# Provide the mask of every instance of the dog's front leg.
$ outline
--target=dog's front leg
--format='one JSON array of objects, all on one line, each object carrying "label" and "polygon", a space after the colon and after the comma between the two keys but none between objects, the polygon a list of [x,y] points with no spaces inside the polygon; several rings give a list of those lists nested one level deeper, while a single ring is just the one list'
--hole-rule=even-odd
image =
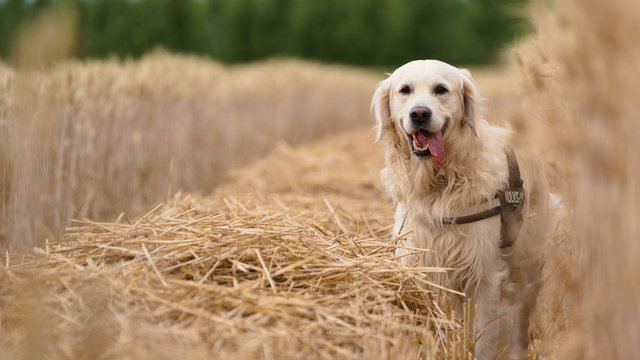
[{"label": "dog's front leg", "polygon": [[529,284],[526,288],[524,301],[514,310],[513,319],[513,324],[510,339],[510,354],[509,359],[527,359],[529,339],[529,318],[534,307],[537,294],[539,290],[539,286],[534,284]]},{"label": "dog's front leg", "polygon": [[540,287],[539,277],[540,267],[538,264],[534,264],[525,269],[529,276],[521,280],[522,284],[520,284],[521,291],[518,295],[518,306],[514,308],[513,321],[513,325],[511,330],[510,359],[527,359],[529,339],[529,327],[530,317],[535,305]]},{"label": "dog's front leg", "polygon": [[476,295],[475,301],[478,305],[477,324],[477,328],[483,332],[476,344],[476,359],[483,360],[496,359],[498,355],[496,346],[500,336],[498,315],[499,295],[499,291],[498,286],[493,286],[489,289],[486,288],[481,292]]},{"label": "dog's front leg", "polygon": [[508,274],[505,267],[499,265],[507,265],[496,259],[497,267],[484,278],[473,297],[474,301],[478,304],[477,327],[479,330],[484,332],[476,344],[476,359],[481,360],[510,359],[511,353],[509,347],[510,342],[508,338],[509,336],[510,320],[513,320],[509,310],[510,308],[508,304],[504,304],[501,295],[501,286],[503,286]]},{"label": "dog's front leg", "polygon": [[393,238],[392,240],[396,242],[397,247],[395,253],[397,257],[400,257],[400,261],[406,266],[409,266],[409,262],[406,256],[406,251],[402,249],[407,241],[406,239],[400,239],[400,237],[404,236],[406,231],[405,229],[408,228],[408,211],[404,205],[400,202],[397,203],[396,212],[394,218],[394,227]]}]

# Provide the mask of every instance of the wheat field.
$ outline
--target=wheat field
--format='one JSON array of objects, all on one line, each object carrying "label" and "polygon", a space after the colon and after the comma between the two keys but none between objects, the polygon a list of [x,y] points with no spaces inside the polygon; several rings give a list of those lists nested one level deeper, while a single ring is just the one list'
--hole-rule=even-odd
[{"label": "wheat field", "polygon": [[[428,273],[446,271],[442,268],[416,269],[402,267],[393,253],[398,244],[389,242],[393,211],[377,180],[383,160],[368,119],[368,101],[382,75],[354,69],[283,60],[230,68],[202,59],[157,53],[138,61],[72,62],[35,72],[0,66],[0,155],[2,200],[2,265],[0,269],[0,359],[109,359],[218,358],[471,359],[478,330],[469,325],[473,305],[460,315],[450,312],[446,298],[460,295],[429,281]],[[572,221],[557,231],[548,253],[544,284],[531,333],[530,359],[640,359],[640,269],[638,160],[640,60],[640,44],[632,40],[640,31],[640,4],[623,0],[559,0],[552,4],[531,6],[536,33],[505,52],[509,64],[494,69],[472,69],[485,103],[485,118],[515,130],[514,145],[542,156],[554,191],[562,195]]]},{"label": "wheat field", "polygon": [[226,170],[255,160],[281,142],[294,145],[368,123],[368,116],[360,110],[369,103],[369,90],[376,82],[364,71],[287,60],[273,61],[252,65],[225,67],[205,59],[171,55],[159,51],[138,61],[117,62],[63,63],[45,71],[0,69],[0,111],[3,121],[0,143],[2,198],[2,247],[22,251],[27,250],[46,238],[53,239],[60,235],[71,218],[114,219],[123,211],[130,215],[147,208],[178,190],[210,193],[225,177]]}]

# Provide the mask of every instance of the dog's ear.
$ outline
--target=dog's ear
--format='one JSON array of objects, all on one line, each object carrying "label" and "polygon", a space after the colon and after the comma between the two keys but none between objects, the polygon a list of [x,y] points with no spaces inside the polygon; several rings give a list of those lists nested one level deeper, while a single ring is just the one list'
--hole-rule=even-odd
[{"label": "dog's ear", "polygon": [[370,117],[376,121],[376,131],[377,129],[376,141],[380,140],[385,132],[392,127],[389,103],[390,95],[390,80],[387,78],[378,84],[374,93],[370,107]]},{"label": "dog's ear", "polygon": [[479,97],[477,88],[474,83],[470,72],[466,69],[460,69],[463,79],[463,86],[462,90],[463,99],[464,117],[461,126],[468,125],[473,134],[477,136],[476,128],[475,126],[479,116]]}]

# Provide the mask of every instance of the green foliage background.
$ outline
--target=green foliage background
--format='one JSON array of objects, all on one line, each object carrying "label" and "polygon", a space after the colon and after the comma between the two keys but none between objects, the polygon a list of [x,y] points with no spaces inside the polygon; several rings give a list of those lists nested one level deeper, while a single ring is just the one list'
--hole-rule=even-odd
[{"label": "green foliage background", "polygon": [[60,5],[75,7],[79,21],[79,42],[77,54],[80,58],[99,58],[113,55],[138,57],[158,45],[175,52],[205,54],[228,63],[249,61],[274,56],[292,56],[317,60],[369,66],[394,66],[415,58],[435,58],[458,64],[480,64],[495,61],[502,45],[527,32],[528,25],[522,14],[527,0],[0,0],[0,57],[9,58],[14,37],[21,25],[47,6]]}]

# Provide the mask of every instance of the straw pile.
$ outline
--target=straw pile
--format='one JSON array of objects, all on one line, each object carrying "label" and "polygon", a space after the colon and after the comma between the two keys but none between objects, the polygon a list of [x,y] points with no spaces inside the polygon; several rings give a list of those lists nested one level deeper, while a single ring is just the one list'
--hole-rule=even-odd
[{"label": "straw pile", "polygon": [[391,207],[384,199],[376,177],[382,157],[372,142],[372,132],[367,129],[345,134],[332,140],[298,149],[282,145],[264,160],[234,174],[236,181],[205,198],[183,193],[136,219],[120,218],[111,224],[83,220],[68,229],[64,239],[35,250],[35,256],[3,255],[5,266],[0,268],[1,348],[6,359],[55,358],[172,358],[179,353],[185,358],[305,358],[470,358],[473,348],[472,330],[461,325],[465,314],[452,314],[447,308],[443,290],[432,285],[424,275],[447,270],[439,268],[408,269],[399,264],[394,256],[395,244],[390,243]]}]

